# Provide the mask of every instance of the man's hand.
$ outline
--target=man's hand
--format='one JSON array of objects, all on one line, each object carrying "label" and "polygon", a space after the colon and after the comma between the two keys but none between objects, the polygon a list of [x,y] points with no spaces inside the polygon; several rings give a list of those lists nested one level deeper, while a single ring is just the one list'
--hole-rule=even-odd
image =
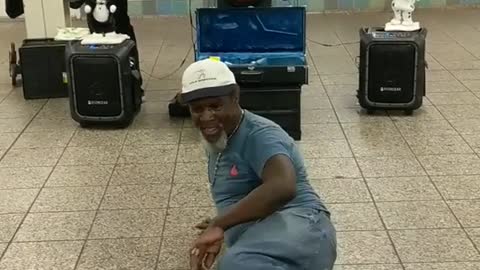
[{"label": "man's hand", "polygon": [[214,263],[221,249],[224,236],[224,230],[218,227],[210,226],[205,229],[205,230],[194,243],[191,250],[190,259],[190,264],[191,270],[199,270],[210,269]]}]

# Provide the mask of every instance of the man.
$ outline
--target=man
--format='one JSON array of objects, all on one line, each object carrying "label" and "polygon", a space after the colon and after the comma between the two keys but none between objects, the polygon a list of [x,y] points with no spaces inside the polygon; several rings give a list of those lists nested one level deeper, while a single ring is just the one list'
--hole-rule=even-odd
[{"label": "man", "polygon": [[204,226],[204,230],[193,244],[190,256],[191,269],[209,269],[213,264],[224,241],[228,249],[218,263],[219,270],[297,270],[331,270],[336,259],[336,232],[330,220],[330,214],[308,182],[303,160],[292,138],[276,124],[241,108],[239,104],[239,89],[233,74],[225,64],[219,61],[207,59],[193,63],[183,73],[181,100],[189,106],[194,126],[199,129],[208,157],[208,173],[212,195],[219,214]]}]

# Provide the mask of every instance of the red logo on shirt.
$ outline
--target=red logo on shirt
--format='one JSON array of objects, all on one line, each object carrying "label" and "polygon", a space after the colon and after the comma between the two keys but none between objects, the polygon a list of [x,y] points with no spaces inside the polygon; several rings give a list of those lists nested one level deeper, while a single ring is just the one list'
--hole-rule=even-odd
[{"label": "red logo on shirt", "polygon": [[230,176],[234,177],[238,176],[239,173],[237,168],[236,165],[233,165],[230,171]]}]

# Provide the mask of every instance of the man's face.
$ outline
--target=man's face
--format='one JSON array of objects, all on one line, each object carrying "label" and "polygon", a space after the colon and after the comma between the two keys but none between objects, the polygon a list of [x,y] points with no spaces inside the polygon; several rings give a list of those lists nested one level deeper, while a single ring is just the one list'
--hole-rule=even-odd
[{"label": "man's face", "polygon": [[199,129],[204,139],[210,144],[223,143],[219,140],[226,140],[226,136],[235,128],[235,106],[237,106],[235,98],[232,96],[226,96],[224,97],[206,98],[192,102],[189,106],[194,126]]}]

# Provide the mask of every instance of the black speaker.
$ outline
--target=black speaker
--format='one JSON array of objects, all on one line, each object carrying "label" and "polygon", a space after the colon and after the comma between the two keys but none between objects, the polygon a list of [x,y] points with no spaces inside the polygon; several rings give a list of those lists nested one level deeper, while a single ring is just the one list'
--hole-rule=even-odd
[{"label": "black speaker", "polygon": [[225,8],[246,7],[251,6],[258,7],[271,7],[272,5],[272,0],[217,0],[217,8]]},{"label": "black speaker", "polygon": [[120,44],[112,45],[82,45],[78,42],[73,42],[67,47],[66,54],[69,81],[70,103],[72,118],[83,126],[111,124],[122,127],[128,126],[141,107],[142,99],[140,80],[140,73],[136,68],[134,52],[135,43],[129,39]]},{"label": "black speaker", "polygon": [[401,109],[409,113],[422,106],[426,90],[426,84],[425,71],[426,67],[425,56],[425,42],[427,31],[424,27],[417,31],[384,31],[383,28],[362,28],[360,31],[360,52],[359,75],[359,89],[357,95],[360,105],[364,108],[371,112],[377,109]]}]

